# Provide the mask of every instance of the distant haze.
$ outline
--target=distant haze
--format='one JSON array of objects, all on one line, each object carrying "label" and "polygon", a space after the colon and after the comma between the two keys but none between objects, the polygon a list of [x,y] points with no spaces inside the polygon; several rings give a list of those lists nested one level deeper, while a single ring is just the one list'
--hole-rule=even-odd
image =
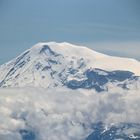
[{"label": "distant haze", "polygon": [[16,56],[26,49],[39,42],[46,42],[50,41],[63,42],[68,42],[87,46],[95,50],[112,55],[122,56],[127,57],[132,57],[140,60],[140,1],[138,0],[73,0],[22,0],[0,0],[0,64],[5,62]]}]

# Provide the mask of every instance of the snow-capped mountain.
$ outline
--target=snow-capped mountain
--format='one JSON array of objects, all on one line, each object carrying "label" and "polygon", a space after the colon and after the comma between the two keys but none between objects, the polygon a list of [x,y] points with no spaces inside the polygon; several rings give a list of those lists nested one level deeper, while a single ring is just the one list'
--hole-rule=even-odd
[{"label": "snow-capped mountain", "polygon": [[114,57],[99,53],[88,48],[67,43],[60,43],[50,42],[48,43],[39,43],[24,52],[16,58],[0,66],[0,140],[78,140],[140,140],[140,93],[139,95],[140,87],[140,62],[133,59],[127,58]]},{"label": "snow-capped mountain", "polygon": [[29,86],[49,88],[59,86],[65,86],[72,89],[76,89],[80,88],[89,89],[93,88],[99,91],[107,90],[108,85],[112,84],[116,86],[127,88],[130,83],[135,83],[131,81],[139,81],[140,71],[140,62],[133,59],[116,57],[110,56],[96,52],[88,48],[80,46],[73,45],[68,43],[63,43],[50,42],[46,43],[39,43],[35,45],[28,50],[27,50],[16,58],[7,63],[0,66],[0,87],[25,87]]}]

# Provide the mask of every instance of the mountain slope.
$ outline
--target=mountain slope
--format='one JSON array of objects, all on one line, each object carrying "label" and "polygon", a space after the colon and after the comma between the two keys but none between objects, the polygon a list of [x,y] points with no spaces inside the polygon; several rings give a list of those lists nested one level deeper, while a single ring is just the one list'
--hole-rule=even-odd
[{"label": "mountain slope", "polygon": [[[84,82],[89,88],[93,87],[98,90],[103,90],[99,87],[104,85],[102,84],[94,85],[91,83],[95,83],[101,78],[102,81],[102,77],[99,75],[111,75],[118,70],[117,75],[114,75],[115,79],[113,79],[109,76],[106,80],[105,84],[113,80],[113,81],[117,80],[120,85],[120,82],[125,81],[129,79],[133,80],[137,77],[134,75],[140,76],[140,63],[134,59],[115,57],[110,56],[99,53],[85,47],[78,46],[67,43],[60,43],[50,42],[48,43],[39,43],[34,46],[20,55],[16,58],[7,63],[0,66],[0,87],[22,87],[26,86],[45,87],[45,88],[59,86],[66,86],[72,88],[71,82],[77,83],[78,85]],[[92,71],[98,74],[94,75],[94,81],[87,82],[88,78],[87,72]],[[118,72],[123,73],[121,72],[126,71],[124,75],[129,75],[123,80],[118,80],[117,76],[118,76]]]}]

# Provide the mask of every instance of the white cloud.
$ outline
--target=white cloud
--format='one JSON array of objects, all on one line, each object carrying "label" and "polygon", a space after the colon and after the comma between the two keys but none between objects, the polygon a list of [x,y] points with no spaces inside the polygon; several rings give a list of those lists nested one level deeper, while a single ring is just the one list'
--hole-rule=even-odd
[{"label": "white cloud", "polygon": [[56,89],[53,91],[47,91],[42,89],[38,89],[30,88],[26,89],[1,89],[0,92],[0,137],[4,140],[8,140],[13,138],[15,140],[22,140],[19,131],[22,130],[28,130],[32,134],[36,135],[37,140],[53,140],[59,139],[64,140],[81,140],[87,137],[91,132],[91,125],[95,122],[102,121],[108,124],[122,122],[127,122],[140,123],[140,95],[138,90],[125,91],[121,89],[113,89],[113,92],[111,91],[107,93],[97,93],[93,91],[88,91],[61,89]]}]

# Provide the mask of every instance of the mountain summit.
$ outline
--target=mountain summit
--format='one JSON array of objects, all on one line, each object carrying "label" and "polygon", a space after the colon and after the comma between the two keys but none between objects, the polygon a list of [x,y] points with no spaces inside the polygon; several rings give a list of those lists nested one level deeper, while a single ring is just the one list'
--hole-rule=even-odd
[{"label": "mountain summit", "polygon": [[81,46],[77,46],[69,43],[64,42],[64,43],[49,42],[47,43],[39,43],[27,50],[16,58],[7,63],[0,66],[0,87],[22,87],[29,86],[49,88],[54,87],[61,86],[65,86],[72,89],[83,88],[89,89],[93,88],[97,90],[97,91],[101,91],[107,89],[105,86],[110,82],[116,83],[122,86],[126,85],[126,82],[139,79],[140,73],[140,63],[134,59],[109,56],[92,50],[86,47]]}]

